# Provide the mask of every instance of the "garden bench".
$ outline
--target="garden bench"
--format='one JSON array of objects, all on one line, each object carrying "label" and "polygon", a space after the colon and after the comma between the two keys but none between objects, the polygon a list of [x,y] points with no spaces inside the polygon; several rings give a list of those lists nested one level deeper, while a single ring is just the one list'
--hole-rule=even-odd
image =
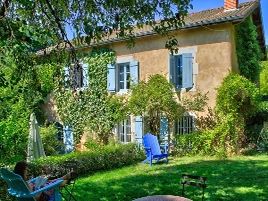
[{"label": "garden bench", "polygon": [[187,174],[182,174],[182,178],[181,182],[182,186],[182,196],[186,195],[185,194],[185,185],[189,186],[193,186],[202,188],[202,201],[204,200],[204,191],[207,186],[206,182],[207,180],[207,178],[205,177],[193,175]]}]

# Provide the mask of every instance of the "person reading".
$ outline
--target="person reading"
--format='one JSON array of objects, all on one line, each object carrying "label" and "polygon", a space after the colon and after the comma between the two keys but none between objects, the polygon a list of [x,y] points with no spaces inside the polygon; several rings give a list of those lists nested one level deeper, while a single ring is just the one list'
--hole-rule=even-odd
[{"label": "person reading", "polygon": [[[14,168],[14,173],[20,175],[27,184],[29,188],[29,190],[33,191],[37,190],[42,187],[58,179],[49,180],[46,176],[39,176],[33,181],[27,182],[29,178],[28,177],[28,165],[26,161],[20,161],[18,162],[17,162]],[[54,201],[55,194],[53,188],[52,190],[46,191],[35,197],[37,200],[38,201]],[[75,172],[71,172],[59,178],[63,180],[63,181],[60,186],[64,186],[70,182],[70,180],[72,180],[76,178],[77,176]]]}]

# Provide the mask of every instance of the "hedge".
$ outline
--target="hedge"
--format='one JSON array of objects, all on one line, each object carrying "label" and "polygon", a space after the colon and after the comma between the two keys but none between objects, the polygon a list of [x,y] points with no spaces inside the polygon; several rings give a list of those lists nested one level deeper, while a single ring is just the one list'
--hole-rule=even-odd
[{"label": "hedge", "polygon": [[[79,176],[92,174],[98,171],[108,170],[134,164],[143,160],[145,157],[143,150],[139,149],[136,144],[118,144],[116,145],[111,145],[102,147],[95,150],[86,151],[82,152],[76,152],[59,156],[51,156],[41,159],[39,159],[29,164],[30,173],[35,177],[42,174],[47,174],[53,177],[59,177],[67,173],[70,164],[72,164],[74,169],[78,174]],[[0,201],[4,200],[9,201],[15,200],[7,194],[6,190],[6,186],[4,181],[0,180]]]},{"label": "hedge", "polygon": [[105,146],[96,150],[85,151],[83,152],[76,152],[60,156],[52,156],[37,160],[29,165],[30,170],[34,177],[41,174],[49,174],[54,177],[58,177],[63,175],[67,173],[71,169],[70,164],[72,167],[79,175],[86,175],[91,174],[98,171],[107,170],[118,168],[124,166],[133,164],[143,160],[145,157],[143,151],[138,148],[136,144],[127,144],[123,145],[118,144],[118,145],[109,146]]}]

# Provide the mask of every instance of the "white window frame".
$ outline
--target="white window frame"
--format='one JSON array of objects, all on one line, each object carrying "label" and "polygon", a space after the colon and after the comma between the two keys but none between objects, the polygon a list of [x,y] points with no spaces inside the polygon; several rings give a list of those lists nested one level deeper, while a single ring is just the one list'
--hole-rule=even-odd
[{"label": "white window frame", "polygon": [[[130,88],[130,62],[125,62],[123,63],[117,63],[116,66],[116,82],[118,86],[118,92],[121,93],[127,93],[127,92]],[[120,80],[120,74],[123,73],[123,80]],[[120,88],[121,85],[120,85],[123,81],[123,88]],[[120,68],[123,67],[123,72],[120,71]],[[128,72],[127,70],[128,68]]]},{"label": "white window frame", "polygon": [[131,119],[129,116],[128,118],[118,124],[117,129],[117,140],[122,143],[128,143],[132,142],[132,136],[133,138],[132,134],[131,129],[132,131],[131,123]]}]

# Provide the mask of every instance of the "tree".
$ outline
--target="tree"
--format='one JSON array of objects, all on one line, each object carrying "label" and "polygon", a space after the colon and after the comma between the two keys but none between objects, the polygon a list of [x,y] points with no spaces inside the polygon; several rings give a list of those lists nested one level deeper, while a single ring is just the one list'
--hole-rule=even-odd
[{"label": "tree", "polygon": [[263,95],[268,95],[268,61],[265,61],[261,63],[262,69],[260,75],[260,90]]},{"label": "tree", "polygon": [[173,91],[173,87],[163,75],[156,74],[156,75],[151,76],[147,82],[143,81],[133,87],[130,97],[128,101],[128,106],[131,112],[135,115],[141,115],[146,117],[147,122],[149,130],[150,131],[155,134],[159,137],[160,125],[160,118],[163,116],[167,117],[170,125],[184,112],[183,107],[176,101],[174,92]]},{"label": "tree", "polygon": [[[60,0],[56,1],[44,0],[0,0],[0,98],[1,104],[0,108],[1,120],[0,119],[1,143],[4,138],[7,142],[16,142],[14,146],[19,145],[20,146],[8,150],[9,146],[4,143],[0,145],[1,154],[6,159],[7,155],[22,158],[25,154],[22,150],[26,150],[27,126],[29,115],[32,111],[39,111],[40,105],[44,100],[46,95],[52,90],[54,85],[44,84],[56,81],[60,83],[62,66],[78,66],[70,63],[79,64],[77,51],[76,47],[79,47],[85,44],[90,45],[98,42],[105,38],[113,36],[127,39],[132,45],[135,37],[134,30],[135,27],[141,28],[144,26],[149,26],[157,33],[167,37],[166,47],[172,50],[177,48],[177,42],[168,31],[173,28],[177,28],[181,26],[189,8],[191,7],[190,0],[179,0],[175,1],[171,0],[162,1],[154,0],[139,0],[135,1],[117,0],[106,1],[96,0]],[[44,76],[45,70],[40,74],[36,68],[44,69],[49,64],[53,67],[52,72],[49,77]],[[71,42],[67,35],[67,28],[74,29],[76,39]],[[74,99],[76,93],[72,93]],[[38,74],[43,76],[38,78]]]},{"label": "tree", "polygon": [[[125,38],[132,40],[134,37],[134,30],[135,26],[141,28],[146,25],[152,27],[153,30],[159,34],[169,36],[168,29],[180,27],[183,23],[184,18],[187,14],[187,10],[191,8],[190,0],[179,0],[175,1],[171,0],[162,1],[154,0],[140,0],[136,1],[116,0],[106,1],[96,0],[61,0],[57,1],[41,0],[28,1],[12,0],[2,0],[0,6],[0,21],[11,21],[21,21],[26,23],[30,26],[39,27],[44,30],[48,30],[59,39],[53,43],[47,43],[47,47],[54,44],[65,43],[74,51],[74,47],[67,37],[66,26],[72,28],[75,32],[76,41],[81,42],[81,37],[89,44],[100,41],[106,36],[110,36],[115,33],[117,37]],[[170,49],[178,43],[170,36],[166,44]],[[8,35],[12,35],[13,28],[8,26]]]}]

